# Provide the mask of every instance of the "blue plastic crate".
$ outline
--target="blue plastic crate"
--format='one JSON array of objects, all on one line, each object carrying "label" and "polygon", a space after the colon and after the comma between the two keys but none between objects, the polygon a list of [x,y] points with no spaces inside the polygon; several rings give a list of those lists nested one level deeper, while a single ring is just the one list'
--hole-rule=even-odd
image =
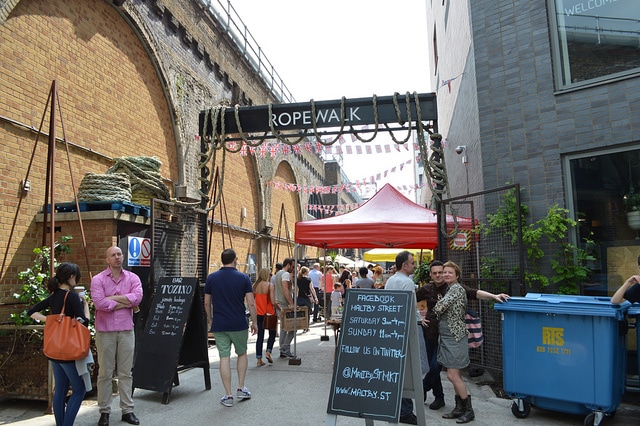
[{"label": "blue plastic crate", "polygon": [[636,322],[636,326],[635,330],[636,334],[636,343],[638,347],[638,355],[636,356],[638,365],[637,370],[640,376],[640,304],[634,304],[629,307],[627,313],[629,317],[634,317]]},{"label": "blue plastic crate", "polygon": [[[525,297],[515,297],[502,304],[497,304],[493,307],[502,313],[502,332],[504,389],[507,394],[541,408],[575,414],[586,414],[592,412],[612,414],[620,404],[625,388],[626,362],[626,337],[624,331],[625,314],[629,304],[613,305],[608,297],[572,296],[530,293]],[[515,417],[527,417],[518,413],[512,407]]]},{"label": "blue plastic crate", "polygon": [[[76,212],[77,208],[75,202],[66,202],[62,203],[55,203],[55,211],[60,213],[69,212]],[[40,212],[45,212],[45,206],[47,214],[51,211],[50,204],[46,204]],[[83,203],[78,203],[80,207],[80,211],[87,211],[87,206]]]},{"label": "blue plastic crate", "polygon": [[[145,217],[150,217],[151,213],[149,207],[125,201],[93,201],[91,202],[79,202],[78,204],[81,212],[94,211],[99,211],[112,210],[124,212],[136,215],[141,215]],[[64,203],[55,203],[55,212],[77,212],[77,207],[75,202],[66,202]],[[50,204],[46,204],[46,211],[50,213]],[[42,212],[45,212],[44,206]]]}]

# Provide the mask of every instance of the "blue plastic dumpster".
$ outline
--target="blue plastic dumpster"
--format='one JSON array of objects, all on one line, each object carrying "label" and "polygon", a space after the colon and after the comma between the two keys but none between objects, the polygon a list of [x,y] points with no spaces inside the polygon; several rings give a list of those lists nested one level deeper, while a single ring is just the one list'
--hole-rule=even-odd
[{"label": "blue plastic dumpster", "polygon": [[[636,304],[632,304],[627,311],[627,315],[630,317],[635,317],[636,340],[638,348],[638,354],[640,354],[640,305]],[[639,378],[640,376],[640,356],[637,356],[638,368]],[[640,377],[639,380],[640,383]]]},{"label": "blue plastic dumpster", "polygon": [[600,425],[605,415],[614,413],[621,401],[625,388],[626,364],[626,324],[625,315],[629,302],[619,305],[611,303],[609,297],[574,296],[530,293],[525,297],[513,297],[507,303],[495,304],[493,308],[502,313],[503,370],[505,392],[513,397],[512,413],[520,419],[529,416],[531,405],[546,409],[574,414],[586,414],[584,425]]}]

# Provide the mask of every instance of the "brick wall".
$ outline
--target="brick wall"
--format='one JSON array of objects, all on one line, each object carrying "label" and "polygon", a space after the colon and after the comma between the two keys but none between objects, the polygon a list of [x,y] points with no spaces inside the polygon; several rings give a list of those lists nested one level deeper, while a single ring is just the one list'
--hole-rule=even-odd
[{"label": "brick wall", "polygon": [[[43,206],[46,181],[47,136],[41,136],[36,147],[34,134],[28,128],[40,126],[53,79],[57,81],[60,111],[56,109],[56,135],[70,142],[69,159],[62,143],[56,143],[55,198],[57,202],[71,201],[74,195],[70,172],[71,168],[76,189],[86,172],[102,173],[111,166],[113,157],[141,155],[156,156],[162,161],[161,173],[168,181],[177,180],[176,149],[169,110],[162,86],[141,42],[113,7],[102,1],[51,1],[20,1],[0,28],[0,108],[0,115],[6,118],[0,127],[0,172],[3,178],[0,197],[0,241],[8,242],[18,203],[22,201],[7,256],[7,263],[0,287],[0,301],[9,299],[16,284],[16,273],[30,263],[32,248],[41,244],[33,217]],[[21,198],[19,187],[28,172],[32,190]],[[45,117],[43,131],[48,133],[50,107]],[[72,235],[78,241],[81,234],[77,232]],[[88,236],[101,238],[101,232]],[[33,164],[28,167],[33,154]]]},{"label": "brick wall", "polygon": [[[10,302],[19,283],[15,275],[31,263],[33,248],[41,243],[41,231],[35,217],[44,203],[47,137],[42,135],[35,150],[33,128],[39,128],[52,80],[57,81],[66,138],[70,144],[68,161],[63,143],[56,143],[55,192],[56,202],[70,201],[74,198],[69,169],[70,162],[76,189],[86,172],[102,173],[112,165],[114,158],[126,156],[157,156],[162,163],[161,175],[171,191],[174,183],[185,188],[190,199],[198,199],[200,142],[196,138],[199,112],[225,99],[244,104],[265,104],[274,100],[267,88],[237,52],[226,35],[201,9],[198,1],[142,0],[126,2],[118,9],[108,0],[33,0],[5,3],[0,16],[0,123],[0,244],[11,243],[1,248],[7,260],[0,279],[0,304]],[[224,203],[217,208],[213,218],[234,227],[231,239],[241,261],[245,262],[247,254],[256,254],[259,261],[268,266],[269,246],[267,239],[254,239],[266,220],[278,221],[281,202],[286,202],[289,229],[293,232],[295,221],[301,218],[301,202],[297,193],[279,194],[275,200],[265,187],[281,165],[291,172],[278,178],[313,185],[322,184],[321,165],[314,155],[260,158],[227,154],[224,166]],[[115,242],[115,228],[104,223],[84,223],[92,269],[100,271],[104,265],[104,249]],[[72,259],[84,268],[79,229],[70,223],[62,225],[74,238]],[[210,259],[213,265],[218,262],[221,249],[230,244],[222,242],[221,228],[214,226]],[[29,174],[32,189],[26,196],[19,192],[20,181],[25,178],[32,153],[33,161]],[[62,125],[58,114],[56,135],[62,137]],[[211,169],[223,167],[220,155]],[[243,219],[239,213],[244,206],[248,215]],[[48,132],[48,113],[43,130]],[[18,202],[20,206],[19,214],[14,221]]]}]

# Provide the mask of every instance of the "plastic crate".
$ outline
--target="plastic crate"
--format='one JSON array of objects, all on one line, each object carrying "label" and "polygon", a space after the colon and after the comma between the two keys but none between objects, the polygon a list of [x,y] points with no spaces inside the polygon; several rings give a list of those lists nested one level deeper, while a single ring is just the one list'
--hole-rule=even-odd
[{"label": "plastic crate", "polygon": [[637,363],[638,381],[638,385],[640,388],[640,356],[637,355],[640,354],[640,305],[636,304],[632,304],[629,308],[627,312],[628,316],[635,318],[635,327],[637,351],[636,356]]},{"label": "plastic crate", "polygon": [[[145,217],[150,217],[151,212],[149,207],[125,201],[96,201],[92,202],[79,202],[78,205],[81,212],[113,210],[137,215],[141,215]],[[55,203],[55,212],[77,212],[77,207],[75,202],[66,202],[64,203]],[[50,212],[50,204],[47,204],[42,211]]]}]

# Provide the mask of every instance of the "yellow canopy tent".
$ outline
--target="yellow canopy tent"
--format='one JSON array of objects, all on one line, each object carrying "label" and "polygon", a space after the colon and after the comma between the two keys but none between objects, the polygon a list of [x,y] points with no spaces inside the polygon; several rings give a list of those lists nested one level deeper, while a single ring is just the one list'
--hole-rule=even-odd
[{"label": "yellow canopy tent", "polygon": [[[417,264],[421,261],[425,261],[429,262],[433,259],[433,254],[432,250],[426,249],[417,249],[413,248],[409,249],[395,248],[374,248],[364,253],[363,258],[364,260],[372,263],[387,262],[394,262],[396,255],[402,251],[406,250],[414,254]],[[422,258],[419,257],[422,251]]]}]

